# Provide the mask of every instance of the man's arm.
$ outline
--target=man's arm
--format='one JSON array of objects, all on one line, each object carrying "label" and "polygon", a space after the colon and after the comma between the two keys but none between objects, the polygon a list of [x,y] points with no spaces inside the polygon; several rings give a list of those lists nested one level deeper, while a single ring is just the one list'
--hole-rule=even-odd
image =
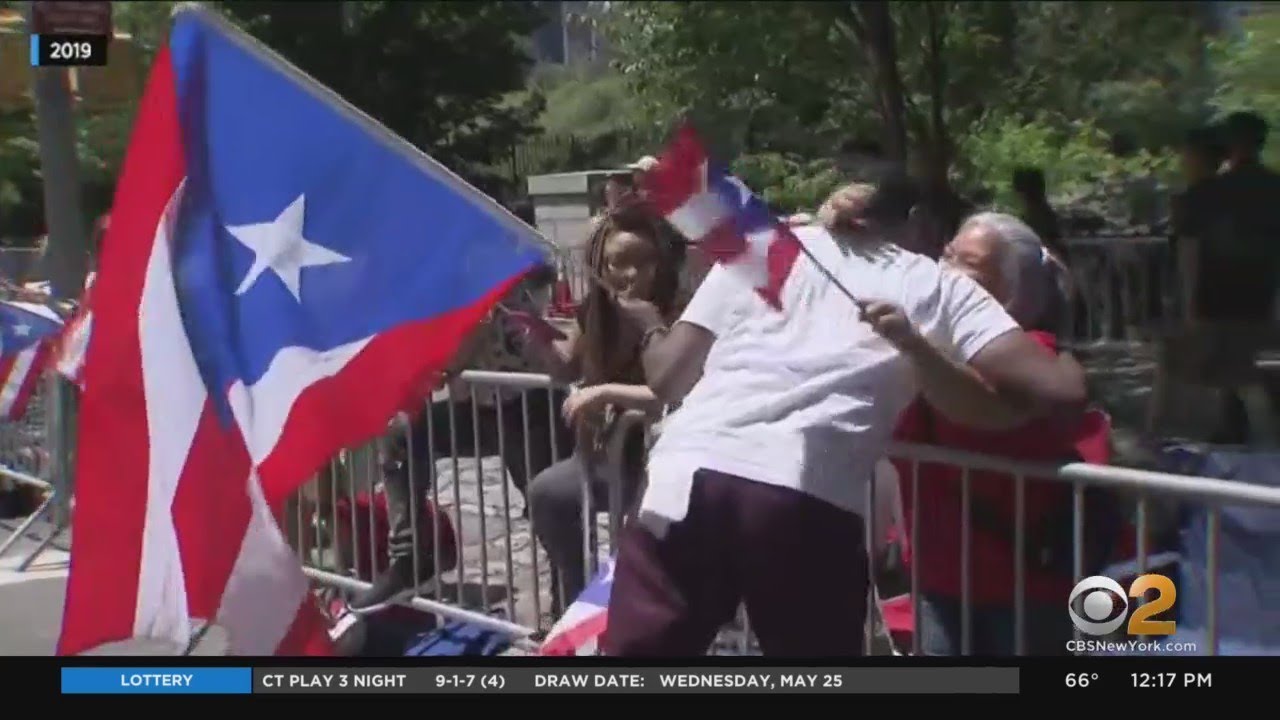
[{"label": "man's arm", "polygon": [[987,430],[1002,430],[1018,426],[1030,417],[1029,409],[1022,404],[1004,398],[970,365],[954,360],[928,342],[924,340],[920,348],[905,352],[913,363],[922,394],[932,407],[953,422],[971,428]]},{"label": "man's arm", "polygon": [[680,401],[699,380],[707,357],[716,337],[710,330],[691,322],[679,321],[669,328],[657,308],[648,302],[618,298],[618,305],[623,314],[642,334],[640,350],[646,385],[660,401],[668,404]]},{"label": "man's arm", "polygon": [[942,293],[932,305],[938,309],[933,331],[941,333],[958,352],[947,352],[919,331],[899,306],[880,302],[860,303],[863,319],[912,360],[923,394],[941,413],[957,423],[980,429],[1011,429],[1033,417],[1056,416],[1068,419],[1082,411],[1087,398],[1083,370],[1071,357],[1052,354],[1021,330],[994,300],[974,282],[960,275],[943,277]]},{"label": "man's arm", "polygon": [[937,408],[957,421],[972,427],[996,430],[1014,428],[1032,418],[1046,417],[1068,423],[1079,417],[1088,401],[1083,368],[1070,355],[1049,353],[1022,331],[1015,330],[994,339],[971,358],[965,370],[972,373],[985,394],[976,391],[972,397],[962,396],[961,383],[941,382],[943,374],[938,372],[931,382],[926,383],[923,376],[928,374],[918,361],[927,398]]},{"label": "man's arm", "polygon": [[999,430],[1014,428],[1032,418],[1049,415],[1071,417],[1082,411],[1085,403],[1084,370],[1069,356],[1054,356],[1020,330],[1012,329],[991,340],[966,363],[955,359],[917,332],[901,309],[890,304],[873,302],[863,305],[863,316],[876,332],[894,344],[912,361],[922,393],[931,405],[953,422],[976,429]]},{"label": "man's arm", "polygon": [[641,334],[641,357],[647,384],[664,403],[674,403],[682,400],[701,378],[706,360],[718,335],[728,328],[734,308],[741,297],[749,297],[750,289],[732,279],[723,266],[717,264],[712,267],[685,309],[681,319],[671,326],[651,303],[618,297],[617,302],[622,314]]},{"label": "man's arm", "polygon": [[705,328],[688,322],[677,322],[669,331],[655,329],[643,349],[642,360],[647,384],[657,397],[668,404],[677,402],[684,398],[700,379],[706,359],[715,340],[715,335]]}]

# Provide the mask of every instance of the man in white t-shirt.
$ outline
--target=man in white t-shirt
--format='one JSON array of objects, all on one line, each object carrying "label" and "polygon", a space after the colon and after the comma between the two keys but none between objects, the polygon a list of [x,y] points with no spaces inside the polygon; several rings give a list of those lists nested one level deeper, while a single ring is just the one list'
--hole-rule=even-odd
[{"label": "man in white t-shirt", "polygon": [[956,421],[981,416],[985,425],[1022,422],[1031,413],[1078,412],[1084,405],[1084,380],[1077,364],[1057,361],[1024,335],[1002,307],[972,280],[891,243],[904,229],[913,200],[893,183],[851,188],[853,223],[833,234],[818,225],[794,229],[806,248],[860,300],[852,302],[807,258],[801,257],[783,289],[781,313],[773,311],[733,272],[719,265],[712,270],[677,323],[668,329],[644,303],[628,303],[626,312],[644,331],[643,355],[648,383],[665,401],[682,403],[667,419],[649,458],[649,484],[638,518],[621,535],[603,651],[616,656],[690,656],[702,654],[742,601],[766,655],[813,657],[854,656],[862,653],[868,581],[863,514],[876,460],[883,458],[897,416],[919,392]]}]

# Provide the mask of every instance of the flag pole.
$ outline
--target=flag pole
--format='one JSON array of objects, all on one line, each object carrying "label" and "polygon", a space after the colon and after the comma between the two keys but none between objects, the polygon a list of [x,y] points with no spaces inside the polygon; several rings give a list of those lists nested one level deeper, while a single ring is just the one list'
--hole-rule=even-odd
[{"label": "flag pole", "polygon": [[826,268],[808,248],[806,245],[797,238],[797,244],[805,256],[809,259],[825,278],[833,284],[837,289],[857,306],[861,312],[863,301],[858,298],[835,276],[833,272]]}]

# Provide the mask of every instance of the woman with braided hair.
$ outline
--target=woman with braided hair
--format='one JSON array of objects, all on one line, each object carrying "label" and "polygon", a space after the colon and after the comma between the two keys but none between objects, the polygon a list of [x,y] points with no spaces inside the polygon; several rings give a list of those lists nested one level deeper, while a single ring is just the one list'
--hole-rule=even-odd
[{"label": "woman with braided hair", "polygon": [[563,417],[576,431],[576,454],[542,471],[530,484],[529,499],[534,531],[560,572],[564,601],[571,601],[585,587],[582,493],[584,475],[591,488],[593,507],[608,507],[610,474],[605,462],[608,447],[621,448],[621,506],[629,506],[639,484],[644,462],[644,436],[635,422],[656,416],[662,406],[646,384],[638,352],[644,338],[620,318],[615,297],[651,302],[661,313],[674,319],[678,312],[679,252],[669,241],[660,219],[641,203],[629,203],[608,211],[593,228],[586,257],[594,281],[578,313],[578,328],[562,341],[541,345],[539,354],[553,376],[579,385],[563,404]]}]

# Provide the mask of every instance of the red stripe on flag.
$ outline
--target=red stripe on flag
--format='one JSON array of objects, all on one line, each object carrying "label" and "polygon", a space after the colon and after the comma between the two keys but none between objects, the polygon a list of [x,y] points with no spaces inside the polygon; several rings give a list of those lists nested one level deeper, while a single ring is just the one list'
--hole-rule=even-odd
[{"label": "red stripe on flag", "polygon": [[775,238],[768,248],[766,260],[767,275],[767,286],[757,289],[761,297],[775,309],[781,309],[781,292],[802,250],[801,242],[790,229],[781,225],[776,232]]},{"label": "red stripe on flag", "polygon": [[[294,403],[278,443],[258,467],[263,489],[270,507],[277,507],[328,460],[334,447],[353,447],[386,431],[388,419],[427,384],[432,376],[446,368],[467,335],[521,279],[519,274],[471,305],[421,322],[401,325],[377,336],[337,374],[311,384]],[[362,397],[357,405],[350,401],[353,395]],[[370,383],[368,378],[377,376],[381,382]],[[332,421],[340,416],[342,423]]]},{"label": "red stripe on flag", "polygon": [[705,190],[705,164],[709,159],[693,127],[684,123],[677,130],[671,142],[660,156],[658,165],[644,175],[643,184],[650,202],[660,215],[668,215],[683,205],[694,195]]},{"label": "red stripe on flag", "polygon": [[[387,420],[424,388],[433,375],[446,368],[461,344],[462,340],[523,277],[515,276],[473,304],[427,320],[399,326],[377,336],[336,375],[314,382],[295,401],[278,443],[258,467],[267,503],[274,509],[328,461],[333,448],[352,447],[385,432]],[[349,401],[355,396],[362,398],[358,404]],[[369,377],[379,377],[379,382],[369,383]]]},{"label": "red stripe on flag", "polygon": [[176,83],[167,46],[157,54],[140,106],[119,181],[111,226],[104,243],[94,305],[99,337],[90,345],[84,375],[95,387],[83,397],[79,417],[81,425],[94,431],[80,433],[77,457],[76,537],[93,539],[73,546],[59,654],[77,654],[104,643],[132,637],[135,618],[148,488],[149,444],[146,401],[144,397],[138,311],[157,227],[167,204],[186,173],[178,121]]},{"label": "red stripe on flag", "polygon": [[329,657],[335,654],[328,634],[329,622],[320,609],[314,595],[308,592],[308,596],[278,647],[276,654],[280,656],[314,656]]},{"label": "red stripe on flag", "polygon": [[698,250],[703,253],[711,260],[717,262],[731,262],[748,250],[747,240],[738,227],[735,218],[729,217],[720,223],[698,243]]},{"label": "red stripe on flag", "polygon": [[252,503],[246,490],[251,466],[247,450],[234,427],[222,426],[209,398],[205,404],[172,506],[190,612],[194,618],[211,619],[216,617],[226,586],[241,550],[241,544],[249,524]]},{"label": "red stripe on flag", "polygon": [[590,641],[594,640],[598,643],[600,638],[606,630],[608,615],[606,609],[601,608],[599,612],[587,618],[581,622],[567,629],[562,633],[548,639],[539,650],[539,655],[550,656],[569,656],[576,655],[580,649]]},{"label": "red stripe on flag", "polygon": [[52,355],[49,342],[44,340],[36,348],[35,355],[21,380],[19,391],[10,408],[8,415],[11,420],[21,419],[25,414],[31,399],[43,378],[43,371]]},{"label": "red stripe on flag", "polygon": [[7,403],[3,401],[3,392],[7,387],[14,369],[18,357],[18,353],[8,355],[0,356],[0,416],[10,420],[17,419],[13,416],[12,408],[16,406],[16,401]]}]

